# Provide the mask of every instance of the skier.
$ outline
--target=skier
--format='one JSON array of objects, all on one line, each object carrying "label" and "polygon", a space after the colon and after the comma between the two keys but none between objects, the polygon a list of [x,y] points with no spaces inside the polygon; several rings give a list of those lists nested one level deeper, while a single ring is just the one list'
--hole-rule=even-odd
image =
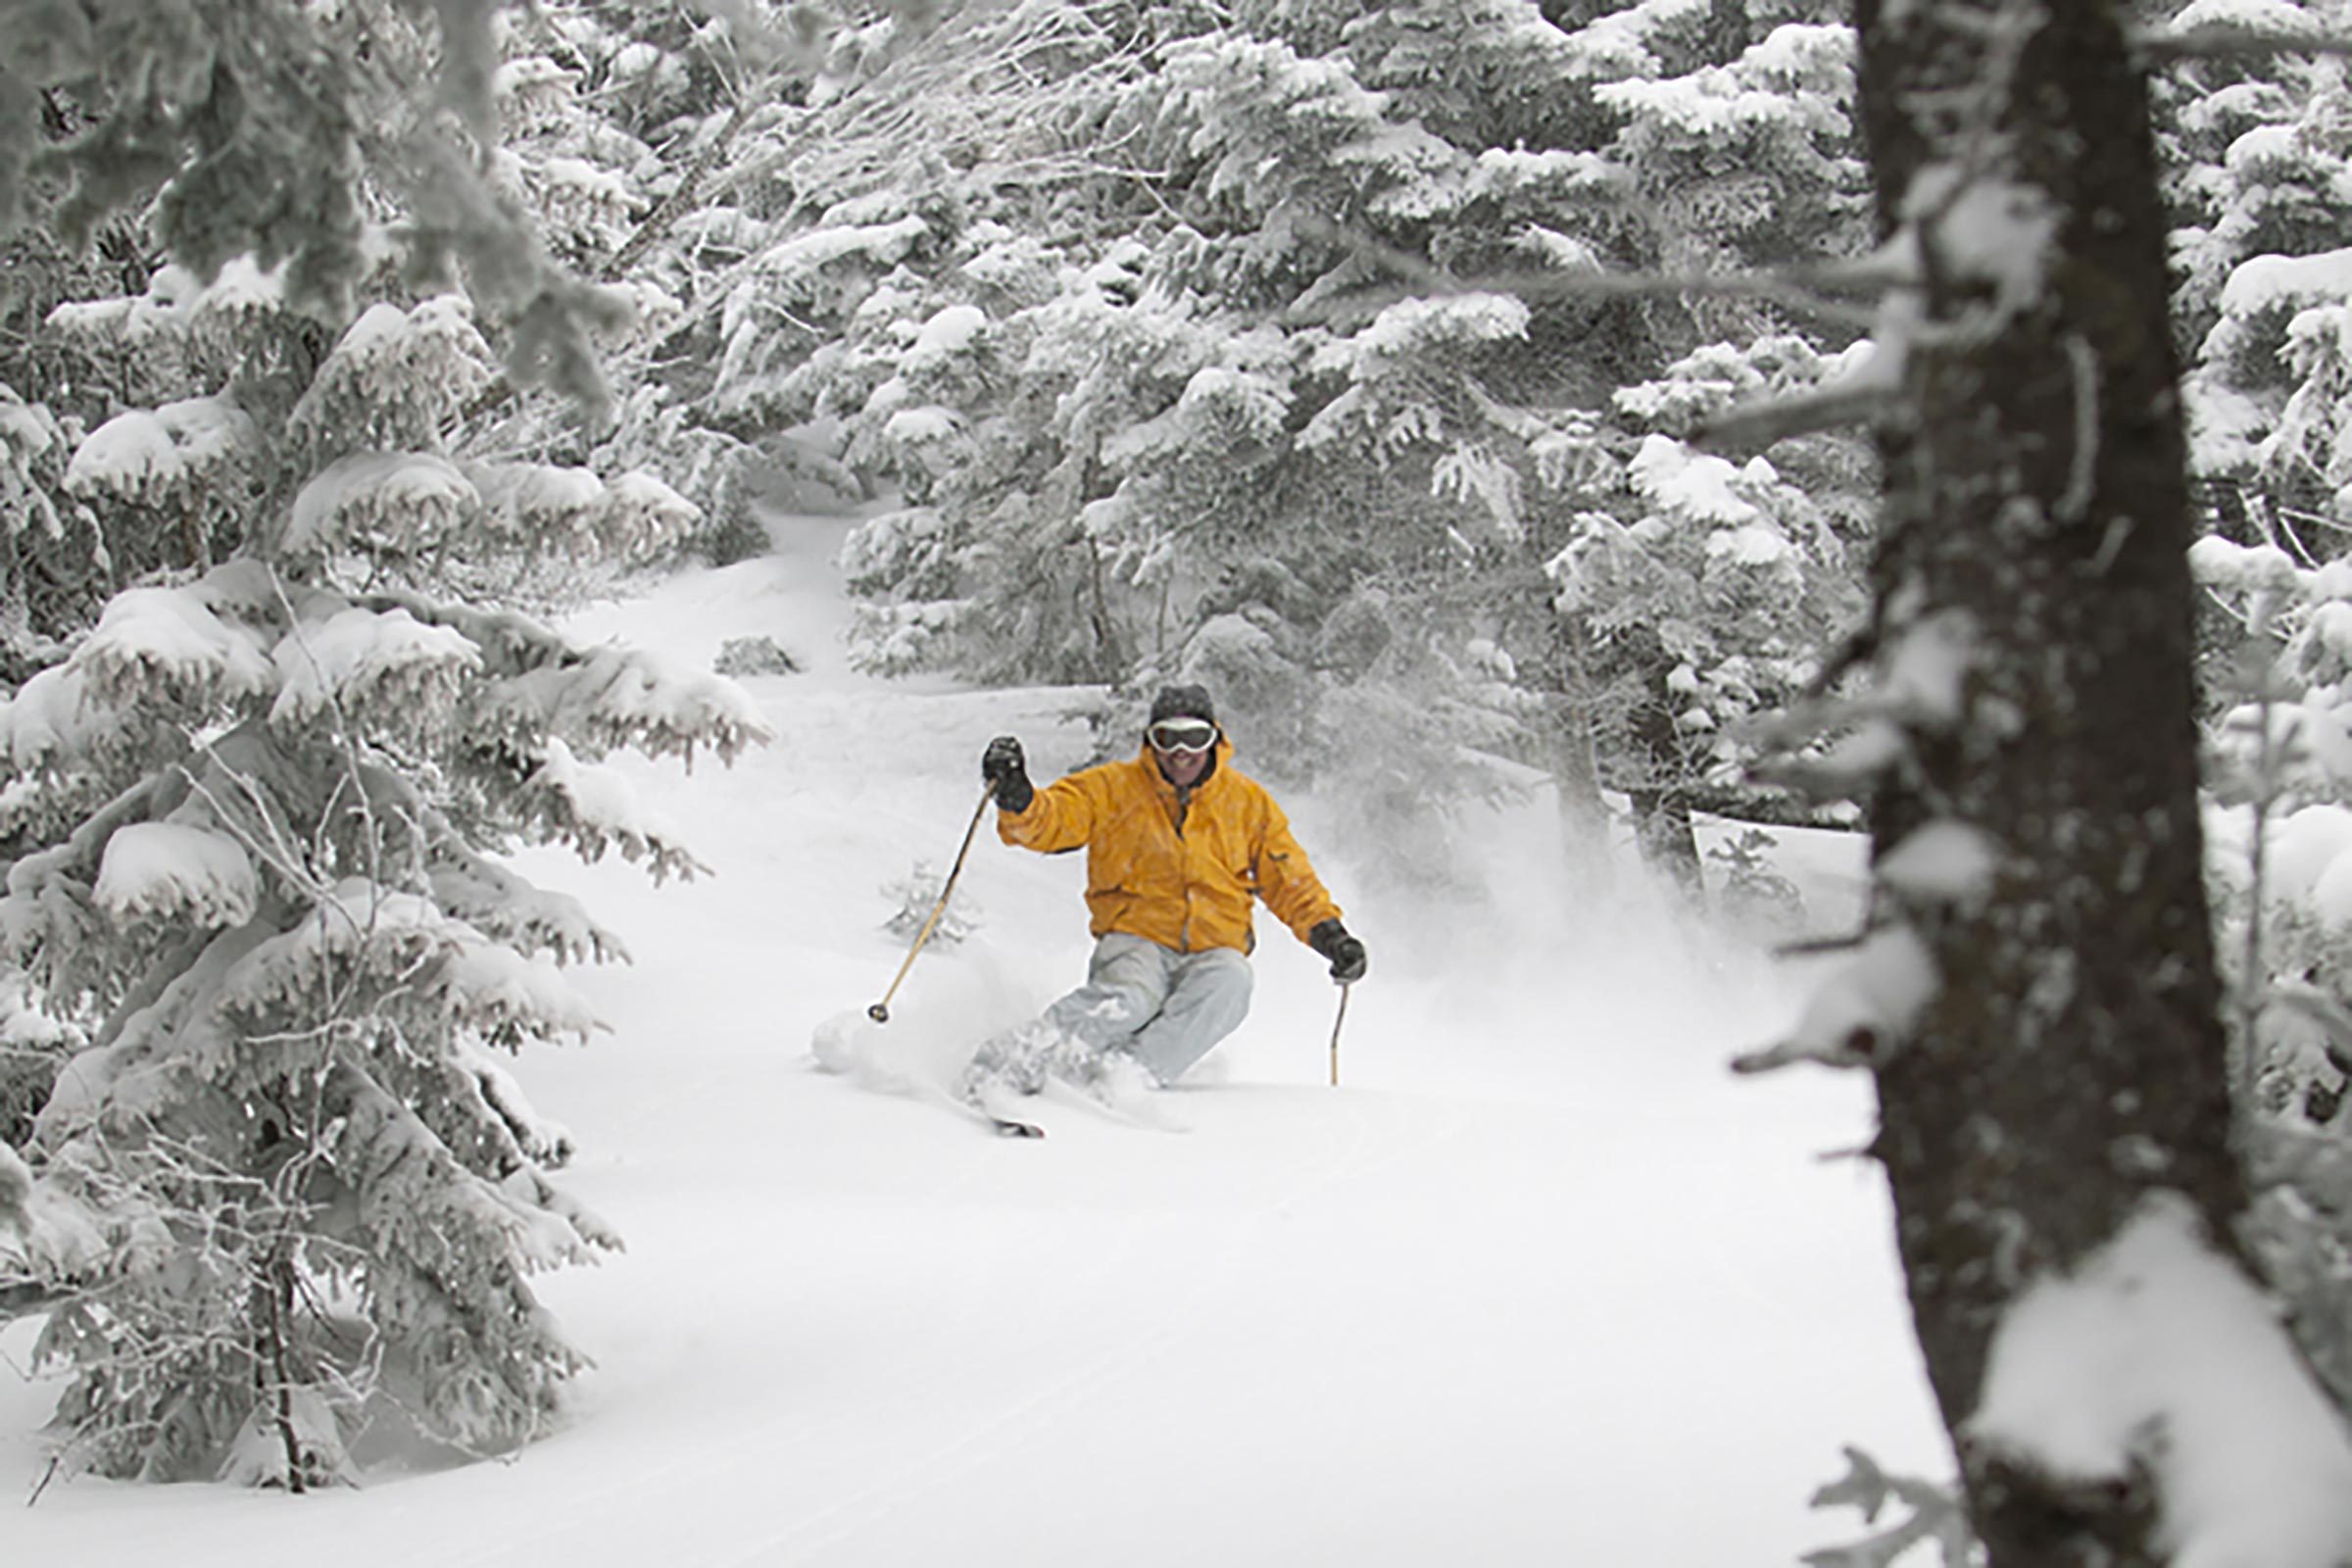
[{"label": "skier", "polygon": [[1209,692],[1198,685],[1175,685],[1156,694],[1138,757],[1087,768],[1036,790],[1016,737],[997,737],[982,754],[982,776],[994,786],[1002,841],[1046,854],[1087,848],[1091,931],[1097,942],[1086,983],[1052,1004],[1041,1017],[986,1041],[964,1073],[958,1093],[974,1106],[996,1085],[1035,1094],[1050,1073],[1110,1104],[1127,1107],[1143,1092],[1174,1081],[1241,1024],[1250,1004],[1252,895],[1328,963],[1335,983],[1349,984],[1366,974],[1367,958],[1266,789],[1230,765],[1232,746],[1217,724]]}]

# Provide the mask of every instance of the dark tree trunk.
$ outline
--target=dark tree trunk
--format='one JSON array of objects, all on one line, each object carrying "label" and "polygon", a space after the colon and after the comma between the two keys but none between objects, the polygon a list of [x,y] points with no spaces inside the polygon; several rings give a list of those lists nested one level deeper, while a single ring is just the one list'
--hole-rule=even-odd
[{"label": "dark tree trunk", "polygon": [[[2145,86],[2127,56],[2115,0],[1860,0],[1861,104],[1884,229],[1919,235],[1925,310],[1904,368],[1905,412],[1884,434],[1886,514],[1873,577],[1883,674],[1914,657],[1933,630],[1965,639],[1956,723],[1923,713],[1905,725],[1916,762],[1886,781],[1873,805],[1878,861],[1925,822],[1956,820],[1982,831],[1997,853],[1989,898],[1903,906],[1936,961],[1943,983],[1907,1045],[1878,1063],[1882,1136],[1916,1325],[1941,1414],[1956,1440],[1981,1399],[1990,1339],[2009,1301],[2037,1272],[2068,1269],[2109,1241],[2151,1190],[2184,1194],[2221,1239],[2242,1199],[2229,1148],[2225,1050],[2201,868],[2186,549],[2190,519]],[[1997,1567],[2162,1562],[2148,1499],[2132,1489],[2069,1489],[1961,1444],[1971,1512]],[[2051,235],[2037,270],[2027,231],[2037,203]]]},{"label": "dark tree trunk", "polygon": [[1690,792],[1690,765],[1675,716],[1676,698],[1668,682],[1676,662],[1650,628],[1641,628],[1626,640],[1638,649],[1635,658],[1644,690],[1642,700],[1630,716],[1629,738],[1647,784],[1628,787],[1642,861],[1652,872],[1663,875],[1693,910],[1706,906],[1704,878],[1693,826]]},{"label": "dark tree trunk", "polygon": [[1652,872],[1662,875],[1691,910],[1704,910],[1707,901],[1704,872],[1698,850],[1690,801],[1679,789],[1656,791],[1632,791],[1628,796],[1636,820],[1636,835],[1643,862]]}]

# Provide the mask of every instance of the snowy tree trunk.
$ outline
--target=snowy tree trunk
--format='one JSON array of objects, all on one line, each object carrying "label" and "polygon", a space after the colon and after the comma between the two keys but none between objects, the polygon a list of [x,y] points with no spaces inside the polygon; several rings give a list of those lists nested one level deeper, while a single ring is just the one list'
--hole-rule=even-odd
[{"label": "snowy tree trunk", "polygon": [[1567,862],[1567,881],[1578,908],[1592,908],[1614,890],[1615,875],[1611,858],[1611,820],[1602,791],[1591,721],[1585,705],[1562,700],[1552,708],[1546,728],[1557,806]]},{"label": "snowy tree trunk", "polygon": [[1649,783],[1628,789],[1643,864],[1662,879],[1695,911],[1707,906],[1703,870],[1695,837],[1690,794],[1690,768],[1675,719],[1676,700],[1668,681],[1676,662],[1653,628],[1642,627],[1626,635],[1645,693],[1631,717],[1630,734],[1639,766]]},{"label": "snowy tree trunk", "polygon": [[[2070,1486],[1969,1440],[1965,1426],[1983,1401],[1992,1335],[2023,1285],[2084,1261],[2157,1190],[2182,1194],[2218,1239],[2242,1202],[2230,1151],[2224,1038],[2201,871],[2186,546],[2190,519],[2145,85],[2128,58],[2114,0],[1861,0],[1861,100],[1884,229],[1918,239],[1920,309],[1904,364],[1905,416],[1885,430],[1886,522],[1873,576],[1883,686],[1905,697],[1909,761],[1883,784],[1873,815],[1881,899],[1911,923],[1941,978],[1903,1045],[1876,1052],[1882,1136],[1916,1325],[1940,1410],[1959,1446],[1974,1519],[1996,1565],[2166,1561],[2146,1482]],[[1984,879],[1966,892],[1894,874],[1916,832],[1957,823],[1988,851]]]},{"label": "snowy tree trunk", "polygon": [[1527,603],[1530,657],[1519,665],[1522,678],[1532,678],[1545,696],[1540,733],[1545,764],[1552,777],[1574,908],[1598,908],[1614,886],[1610,813],[1604,798],[1594,720],[1597,693],[1588,658],[1588,630],[1581,617],[1561,612],[1555,606],[1556,591],[1530,551],[1524,587],[1512,596]]}]

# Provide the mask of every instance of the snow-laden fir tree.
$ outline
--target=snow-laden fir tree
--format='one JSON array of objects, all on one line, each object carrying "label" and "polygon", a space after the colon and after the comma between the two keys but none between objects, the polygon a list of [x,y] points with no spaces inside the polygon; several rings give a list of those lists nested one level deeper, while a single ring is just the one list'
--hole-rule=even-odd
[{"label": "snow-laden fir tree", "polygon": [[[2324,101],[2337,73],[2326,58],[2288,53],[2257,52],[2209,56],[2190,54],[2167,65],[2151,81],[2180,276],[2174,303],[2186,347],[2193,351],[2214,325],[2229,273],[2240,263],[2259,255],[2302,255],[2331,248],[2341,227],[2340,152],[2331,151]],[[2333,24],[2334,0],[2191,0],[2185,5],[2151,5],[2146,27],[2157,38],[2175,38],[2209,28],[2258,28],[2274,34],[2320,33]]]},{"label": "snow-laden fir tree", "polygon": [[[1612,385],[1657,372],[1697,331],[1681,311],[1476,287],[1483,276],[1572,280],[1600,267],[1662,268],[1658,192],[1732,178],[1692,154],[1710,122],[1742,126],[1727,159],[1785,223],[1726,247],[1742,261],[1783,261],[1798,236],[1834,252],[1854,229],[1857,168],[1845,150],[1845,35],[1785,6],[1741,10],[1737,29],[1694,24],[1690,7],[1649,8],[1604,36],[1557,26],[1533,5],[1497,2],[1388,8],[1246,5],[1218,18],[1157,13],[1159,72],[1139,81],[1095,70],[1055,121],[1100,137],[1094,163],[1026,188],[1022,213],[941,171],[926,201],[923,164],[777,253],[821,261],[847,297],[805,294],[795,318],[817,324],[855,310],[849,328],[801,353],[747,310],[732,368],[782,416],[837,420],[851,466],[912,503],[868,523],[852,542],[852,581],[871,598],[860,652],[877,668],[946,663],[997,677],[1133,681],[1183,670],[1233,682],[1263,766],[1354,775],[1340,759],[1342,689],[1370,680],[1363,632],[1398,607],[1454,604],[1465,618],[1441,625],[1414,611],[1378,631],[1386,682],[1399,658],[1462,682],[1450,701],[1414,704],[1429,744],[1411,762],[1441,778],[1465,743],[1574,770],[1600,707],[1575,672],[1578,630],[1557,624],[1543,568],[1631,454],[1601,450]],[[1688,222],[1756,221],[1755,207],[1690,198]],[[1139,206],[1111,166],[1152,173],[1154,201]],[[1649,97],[1611,95],[1644,72],[1669,83]],[[1500,663],[1472,650],[1513,642]]]},{"label": "snow-laden fir tree", "polygon": [[[543,1430],[563,1381],[585,1360],[534,1298],[528,1277],[617,1240],[549,1180],[569,1139],[531,1108],[505,1061],[529,1043],[584,1039],[595,1025],[560,966],[620,952],[575,901],[533,888],[501,856],[527,841],[624,853],[661,877],[696,869],[688,851],[600,760],[612,750],[728,757],[762,731],[733,688],[618,647],[579,648],[523,613],[470,597],[501,557],[643,558],[673,545],[697,514],[657,477],[471,451],[462,416],[500,374],[596,391],[587,334],[618,312],[555,270],[524,208],[500,200],[490,127],[549,85],[527,55],[499,76],[493,6],[443,5],[437,37],[396,7],[55,7],[55,47],[4,58],[83,106],[94,130],[68,146],[12,139],[0,166],[34,171],[35,219],[67,230],[103,203],[145,217],[172,257],[141,293],[63,308],[53,325],[146,392],[74,440],[56,485],[112,530],[135,516],[173,550],[0,708],[10,842],[0,931],[39,1014],[83,1031],[11,1166],[24,1190],[0,1216],[0,1303],[48,1313],[35,1352],[72,1374],[58,1413],[69,1458],[120,1475],[220,1475],[297,1486],[348,1473],[345,1437],[372,1401],[397,1401],[425,1434],[468,1452],[506,1448]],[[441,60],[454,127],[380,70],[407,51]],[[610,239],[609,211],[558,204],[542,231]]]},{"label": "snow-laden fir tree", "polygon": [[[1638,6],[1596,22],[1576,39],[1584,69],[1608,72],[1593,96],[1620,121],[1607,147],[1612,162],[1627,171],[1643,226],[1643,250],[1671,274],[1716,278],[1849,254],[1861,247],[1866,177],[1852,141],[1852,39],[1841,7],[1811,5]],[[1692,319],[1678,348],[1712,341],[1745,342],[1768,331],[1817,327],[1748,298],[1700,293],[1678,302]],[[1652,60],[1654,68],[1628,70],[1623,62]]]},{"label": "snow-laden fir tree", "polygon": [[[2204,664],[2220,799],[2246,818],[2215,859],[2226,959],[2234,963],[2238,1112],[2253,1122],[2313,1109],[2331,1120],[2342,1080],[2314,1013],[2352,998],[2328,955],[2337,922],[2306,874],[2264,874],[2265,860],[2305,860],[2348,797],[2352,768],[2339,754],[2343,729],[2346,436],[2352,391],[2342,338],[2352,318],[2352,254],[2340,249],[2352,185],[2341,60],[2276,48],[2182,55],[2154,76],[2180,271],[2174,314],[2192,366],[2186,380],[2192,465],[2213,509],[2191,562],[2206,592]],[[2338,32],[2348,18],[2337,0],[2195,0],[2183,6],[2148,6],[2152,36],[2169,40],[2223,28],[2285,39]]]},{"label": "snow-laden fir tree", "polygon": [[[2171,159],[2178,284],[2175,315],[2189,366],[2185,380],[2195,471],[2218,507],[2217,524],[2242,543],[2255,544],[2325,531],[2339,511],[2334,494],[2351,474],[2335,452],[2347,394],[2336,319],[2352,290],[2342,239],[2352,194],[2352,106],[2339,58],[2267,50],[2206,57],[2190,53],[2157,77]],[[2152,31],[2166,40],[2220,29],[2254,29],[2282,38],[2339,32],[2351,19],[2337,0],[2195,0]]]},{"label": "snow-laden fir tree", "polygon": [[615,391],[614,418],[586,429],[554,400],[509,401],[502,386],[478,399],[484,444],[555,452],[602,469],[656,466],[704,514],[690,544],[705,554],[731,560],[765,543],[750,513],[750,498],[772,455],[762,433],[738,421],[719,424],[686,416],[707,346],[696,332],[738,251],[730,247],[741,209],[716,183],[749,135],[795,112],[788,98],[804,91],[829,28],[840,25],[811,7],[795,8],[790,27],[769,24],[782,8],[760,4],[710,14],[600,3],[534,7],[514,17],[509,48],[489,86],[505,131],[497,172],[501,187],[534,216],[541,240],[553,254],[631,307],[626,319],[611,322],[595,345]]},{"label": "snow-laden fir tree", "polygon": [[[1472,785],[1461,748],[1513,753],[1567,776],[1592,835],[1601,794],[1592,756],[1618,744],[1609,697],[1578,671],[1592,628],[1560,623],[1544,568],[1587,512],[1622,503],[1633,445],[1608,397],[1706,340],[1698,303],[1577,299],[1573,284],[1594,270],[1777,265],[1857,239],[1846,37],[1820,6],[1785,3],[1544,9],[1523,0],[1444,0],[1378,10],[1284,2],[1222,9],[1023,4],[882,11],[845,30],[805,98],[699,108],[695,144],[736,136],[660,252],[661,280],[682,311],[646,348],[612,453],[692,453],[688,495],[717,503],[712,477],[767,463],[900,502],[856,535],[846,564],[866,605],[857,652],[874,669],[950,665],[986,678],[1139,682],[1185,670],[1229,681],[1261,766],[1354,775],[1344,694],[1378,707],[1365,633],[1376,632],[1389,685],[1406,663],[1449,697],[1413,702],[1414,767]],[[1744,307],[1724,320],[1801,334],[1818,326]],[[1532,276],[1569,292],[1478,290],[1480,278]],[[577,30],[571,61],[621,56]]]},{"label": "snow-laden fir tree", "polygon": [[[1796,236],[1851,217],[1841,34],[1807,5],[1660,6],[1595,19],[1498,1],[1382,10],[1285,4],[1204,11],[1024,5],[894,13],[848,31],[806,97],[698,109],[697,147],[737,136],[660,253],[662,284],[684,307],[672,329],[648,340],[612,454],[690,453],[685,490],[724,511],[743,474],[766,464],[903,503],[859,531],[847,562],[866,609],[858,652],[878,670],[948,664],[988,678],[1141,681],[1183,667],[1231,682],[1265,765],[1357,775],[1345,723],[1313,717],[1382,704],[1359,654],[1377,621],[1386,684],[1405,662],[1451,696],[1409,705],[1422,776],[1485,788],[1493,772],[1457,766],[1464,745],[1518,754],[1564,777],[1588,838],[1599,834],[1595,751],[1616,745],[1618,704],[1579,672],[1589,629],[1560,623],[1544,567],[1632,452],[1596,443],[1612,384],[1658,368],[1698,331],[1682,305],[1406,299],[1443,281],[1395,270],[1397,258],[1455,276],[1666,266],[1665,195],[1766,180],[1789,221],[1756,230],[1753,204],[1684,199],[1686,226],[1751,214],[1723,255],[1776,262]],[[1702,157],[1709,124],[1737,143],[1727,171]],[[570,61],[623,58],[580,32]]]},{"label": "snow-laden fir tree", "polygon": [[2352,1087],[2352,967],[2344,960],[2352,914],[2352,742],[2346,739],[2347,683],[2352,681],[2352,565],[2340,557],[2314,568],[2275,545],[2244,546],[2217,534],[2200,539],[2189,556],[2200,586],[2240,620],[2232,698],[2209,725],[2209,872],[2224,970],[2230,987],[2231,1085],[2238,1150],[2254,1199],[2244,1235],[2287,1307],[2299,1341],[2340,1406],[2352,1404],[2352,1165],[2341,1156]]},{"label": "snow-laden fir tree", "polygon": [[[624,80],[665,83],[654,99],[671,119],[631,122],[635,134],[669,148],[684,165],[651,183],[661,199],[617,255],[668,297],[658,327],[615,356],[616,374],[631,382],[605,452],[631,464],[661,454],[682,491],[711,514],[707,549],[728,555],[762,544],[743,521],[745,498],[758,487],[781,485],[834,503],[875,481],[846,466],[830,422],[840,406],[827,371],[847,354],[846,383],[866,373],[866,351],[843,344],[880,317],[858,314],[869,292],[912,256],[937,258],[943,234],[999,208],[1020,215],[1042,212],[1036,193],[1093,173],[1094,133],[1095,74],[1134,75],[1139,68],[1099,21],[1124,8],[1027,2],[999,8],[850,4],[780,7],[757,51],[714,22],[685,37],[615,6],[594,7],[605,32],[572,27],[600,104]],[[860,461],[889,461],[869,440]]]},{"label": "snow-laden fir tree", "polygon": [[1753,786],[1761,720],[1807,697],[1823,679],[1827,659],[1860,622],[1860,562],[1867,539],[1875,464],[1852,431],[1787,437],[1739,462],[1679,440],[1734,408],[1799,397],[1849,378],[1871,351],[1867,342],[1829,357],[1798,336],[1775,333],[1740,349],[1712,345],[1677,361],[1658,379],[1620,389],[1613,401],[1621,418],[1639,431],[1613,493],[1598,493],[1546,564],[1559,614],[1577,622],[1584,637],[1588,677],[1622,689],[1610,750],[1623,760],[1610,779],[1636,798],[1653,859],[1693,883],[1698,876],[1689,812],[1698,804],[1766,818],[1797,805],[1764,801]]}]

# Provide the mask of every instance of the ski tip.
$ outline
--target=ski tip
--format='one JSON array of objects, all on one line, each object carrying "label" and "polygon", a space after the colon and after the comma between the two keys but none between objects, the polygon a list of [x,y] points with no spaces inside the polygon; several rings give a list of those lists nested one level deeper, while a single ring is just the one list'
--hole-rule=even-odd
[{"label": "ski tip", "polygon": [[995,1131],[1002,1137],[1023,1139],[1042,1139],[1046,1136],[1044,1128],[1031,1123],[1001,1117],[992,1119]]}]

